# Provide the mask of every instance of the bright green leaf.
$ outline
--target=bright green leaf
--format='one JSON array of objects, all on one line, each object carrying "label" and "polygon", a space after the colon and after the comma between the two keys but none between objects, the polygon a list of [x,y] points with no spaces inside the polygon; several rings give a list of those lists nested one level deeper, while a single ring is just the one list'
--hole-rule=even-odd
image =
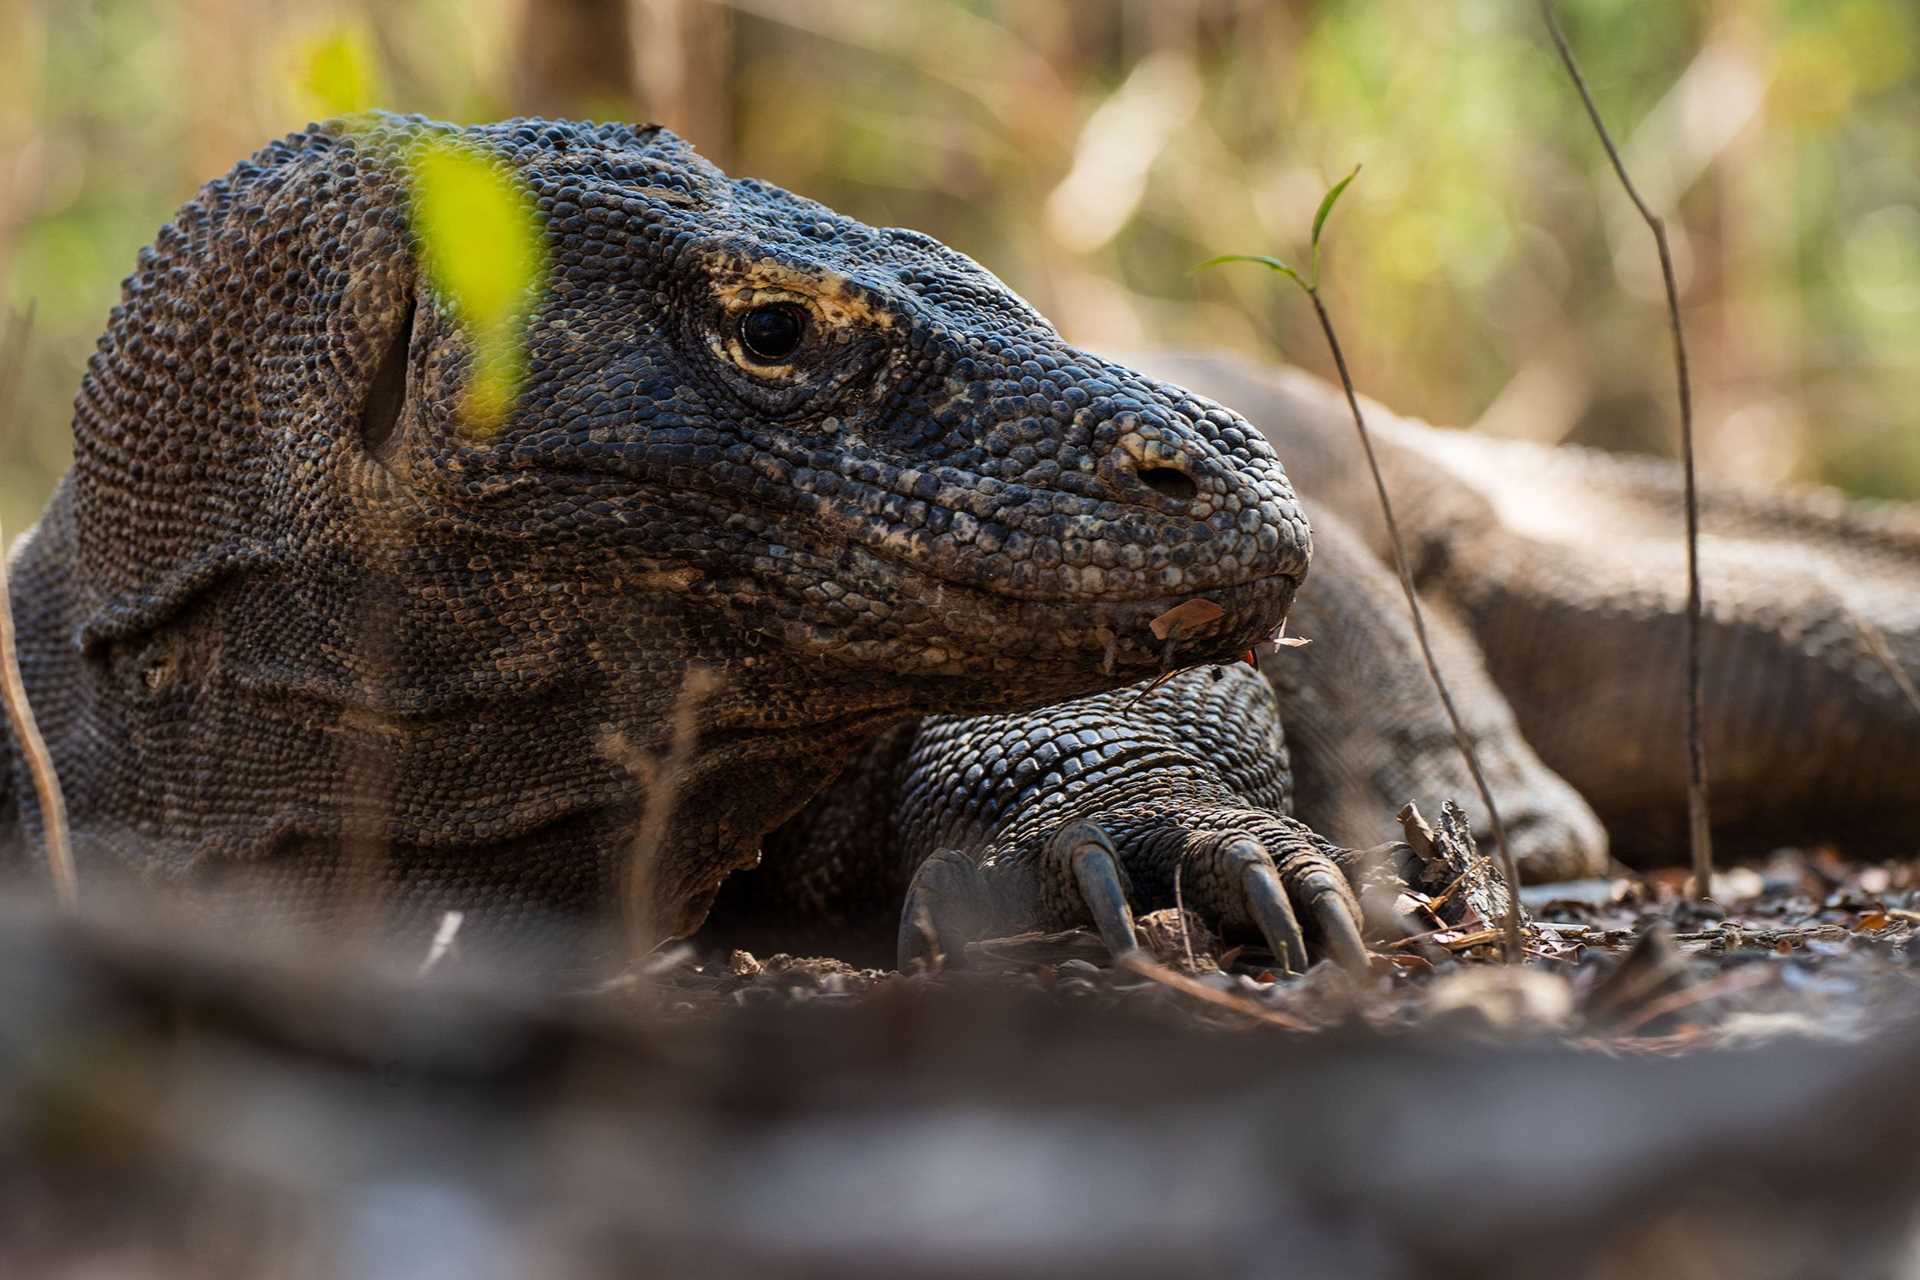
[{"label": "bright green leaf", "polygon": [[1309,287],[1309,293],[1318,288],[1320,243],[1322,229],[1336,202],[1361,169],[1357,163],[1353,170],[1326,192],[1319,206],[1312,224],[1311,241],[1311,273],[1312,283]]},{"label": "bright green leaf", "polygon": [[430,282],[455,313],[472,345],[472,371],[465,408],[470,429],[485,434],[496,428],[515,402],[525,370],[524,326],[546,277],[546,242],[531,196],[494,157],[480,149],[443,138],[430,138],[413,147],[407,158],[411,181],[413,222]]},{"label": "bright green leaf", "polygon": [[1312,224],[1311,245],[1317,252],[1323,227],[1336,202],[1360,171],[1360,165],[1356,165],[1348,175],[1333,186],[1324,196],[1317,210]]},{"label": "bright green leaf", "polygon": [[289,86],[303,112],[313,118],[322,119],[360,113],[376,106],[379,93],[378,61],[372,37],[362,24],[340,24],[294,43],[290,52]]}]

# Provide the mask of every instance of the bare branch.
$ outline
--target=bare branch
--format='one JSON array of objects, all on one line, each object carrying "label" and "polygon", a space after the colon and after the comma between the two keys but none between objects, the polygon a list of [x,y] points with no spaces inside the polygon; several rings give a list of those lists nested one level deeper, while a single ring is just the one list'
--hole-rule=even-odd
[{"label": "bare branch", "polygon": [[1394,555],[1395,566],[1409,609],[1425,666],[1450,722],[1458,749],[1464,758],[1486,810],[1496,846],[1496,857],[1509,889],[1508,906],[1502,921],[1505,957],[1509,963],[1520,963],[1525,953],[1521,926],[1520,879],[1511,844],[1476,752],[1434,657],[1405,549],[1384,480],[1335,328],[1317,286],[1304,289],[1313,305],[1333,357],[1376,490]]},{"label": "bare branch", "polygon": [[629,745],[616,734],[602,742],[602,750],[624,767],[645,790],[645,800],[633,840],[624,899],[626,931],[630,958],[637,964],[643,962],[661,940],[655,932],[654,868],[667,840],[670,823],[687,778],[697,740],[699,707],[721,686],[718,674],[704,667],[692,666],[687,669],[673,712],[670,737],[664,753],[658,757]]},{"label": "bare branch", "polygon": [[1920,713],[1920,689],[1906,672],[1878,628],[1843,603],[1841,606],[1866,651],[1880,663],[1916,713]]},{"label": "bare branch", "polygon": [[1698,557],[1698,507],[1690,375],[1670,247],[1663,220],[1650,209],[1635,186],[1602,119],[1549,0],[1540,0],[1541,12],[1552,39],[1621,184],[1655,239],[1662,272],[1675,361],[1680,417],[1680,441],[1684,473],[1687,567],[1688,575],[1686,645],[1687,688],[1688,798],[1691,856],[1696,892],[1703,897],[1709,895],[1713,863],[1703,726],[1704,714],[1701,665],[1702,601]]},{"label": "bare branch", "polygon": [[[6,560],[4,530],[0,530],[0,702],[32,775],[39,802],[43,837],[50,874],[58,900],[67,907],[77,903],[77,876],[70,845],[63,794],[50,755],[32,713],[17,657]],[[0,357],[0,421],[10,420],[14,389],[32,327],[32,309],[14,327]]]},{"label": "bare branch", "polygon": [[[50,755],[31,710],[17,657],[8,577],[4,554],[0,554],[0,700],[33,779],[40,809],[42,831],[48,865],[57,899],[68,908],[77,903],[77,876],[70,845],[63,794]],[[4,533],[0,530],[0,547],[4,547]]]}]

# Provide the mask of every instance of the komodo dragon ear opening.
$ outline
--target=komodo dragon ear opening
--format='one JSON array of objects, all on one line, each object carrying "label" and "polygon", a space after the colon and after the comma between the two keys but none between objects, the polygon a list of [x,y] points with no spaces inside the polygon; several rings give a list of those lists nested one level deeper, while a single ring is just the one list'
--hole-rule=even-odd
[{"label": "komodo dragon ear opening", "polygon": [[409,298],[403,322],[382,358],[369,387],[361,418],[361,440],[370,456],[383,465],[387,464],[397,450],[402,434],[399,429],[400,419],[406,396],[408,364],[415,318],[415,302]]}]

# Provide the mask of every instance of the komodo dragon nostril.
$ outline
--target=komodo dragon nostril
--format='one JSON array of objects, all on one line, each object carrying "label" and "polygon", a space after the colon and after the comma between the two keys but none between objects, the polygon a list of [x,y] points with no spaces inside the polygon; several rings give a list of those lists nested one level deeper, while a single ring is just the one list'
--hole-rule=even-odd
[{"label": "komodo dragon nostril", "polygon": [[1162,496],[1178,502],[1190,502],[1198,496],[1199,489],[1197,483],[1185,472],[1171,467],[1147,467],[1138,471],[1137,475],[1141,482]]}]

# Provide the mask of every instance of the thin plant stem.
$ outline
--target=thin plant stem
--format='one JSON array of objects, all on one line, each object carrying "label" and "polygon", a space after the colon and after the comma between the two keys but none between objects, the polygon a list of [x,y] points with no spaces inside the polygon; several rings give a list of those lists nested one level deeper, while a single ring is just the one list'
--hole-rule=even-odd
[{"label": "thin plant stem", "polygon": [[624,895],[626,933],[629,956],[638,965],[662,942],[655,927],[656,912],[654,871],[659,857],[667,842],[671,823],[691,766],[699,729],[697,717],[701,705],[719,688],[719,675],[705,667],[688,667],[672,713],[671,735],[665,750],[658,758],[643,751],[627,750],[616,753],[621,762],[645,789],[646,796],[632,846]]},{"label": "thin plant stem", "polygon": [[1905,671],[1878,628],[1843,603],[1839,607],[1848,618],[1863,646],[1882,666],[1916,713],[1920,713],[1920,689]]},{"label": "thin plant stem", "polygon": [[[70,908],[77,904],[77,875],[69,838],[64,799],[53,762],[33,715],[17,658],[8,576],[4,553],[0,551],[0,701],[31,773],[39,803],[43,841],[54,891],[61,905]],[[4,548],[4,533],[0,530],[0,548]]]},{"label": "thin plant stem", "polygon": [[[1283,260],[1265,255],[1227,254],[1200,263],[1201,269],[1234,261],[1260,264],[1290,279],[1311,301],[1336,366],[1383,514],[1397,570],[1427,671],[1449,720],[1457,746],[1467,765],[1486,810],[1496,845],[1496,857],[1510,893],[1503,922],[1504,950],[1508,963],[1521,963],[1526,952],[1522,933],[1519,872],[1505,828],[1473,746],[1434,657],[1394,511],[1335,328],[1320,292],[1321,236],[1336,202],[1360,172],[1358,165],[1324,194],[1312,223],[1310,264],[1305,274]],[[1409,804],[1410,816],[1418,823],[1418,813]]]},{"label": "thin plant stem", "polygon": [[[4,531],[0,529],[0,703],[29,768],[38,798],[48,867],[58,902],[69,908],[77,903],[77,875],[70,843],[63,793],[49,752],[32,713],[18,662],[6,560]],[[33,327],[34,311],[31,304],[0,350],[0,424],[10,423],[14,390]]]},{"label": "thin plant stem", "polygon": [[1645,202],[1630,177],[1559,24],[1551,0],[1540,0],[1540,9],[1557,52],[1574,85],[1623,189],[1652,233],[1658,251],[1666,297],[1678,388],[1681,454],[1684,472],[1687,575],[1688,579],[1686,636],[1688,800],[1691,858],[1696,891],[1702,898],[1710,894],[1713,862],[1703,725],[1704,701],[1702,682],[1702,598],[1698,554],[1698,504],[1690,375],[1674,269],[1664,222]]},{"label": "thin plant stem", "polygon": [[1496,857],[1508,886],[1509,904],[1503,918],[1504,951],[1508,963],[1518,963],[1524,958],[1518,870],[1504,825],[1472,743],[1436,662],[1424,622],[1424,618],[1391,502],[1337,334],[1316,282],[1302,285],[1312,303],[1332,355],[1369,468],[1394,554],[1395,564],[1427,671],[1452,726],[1456,744],[1467,764],[1488,816],[1496,846]]}]

